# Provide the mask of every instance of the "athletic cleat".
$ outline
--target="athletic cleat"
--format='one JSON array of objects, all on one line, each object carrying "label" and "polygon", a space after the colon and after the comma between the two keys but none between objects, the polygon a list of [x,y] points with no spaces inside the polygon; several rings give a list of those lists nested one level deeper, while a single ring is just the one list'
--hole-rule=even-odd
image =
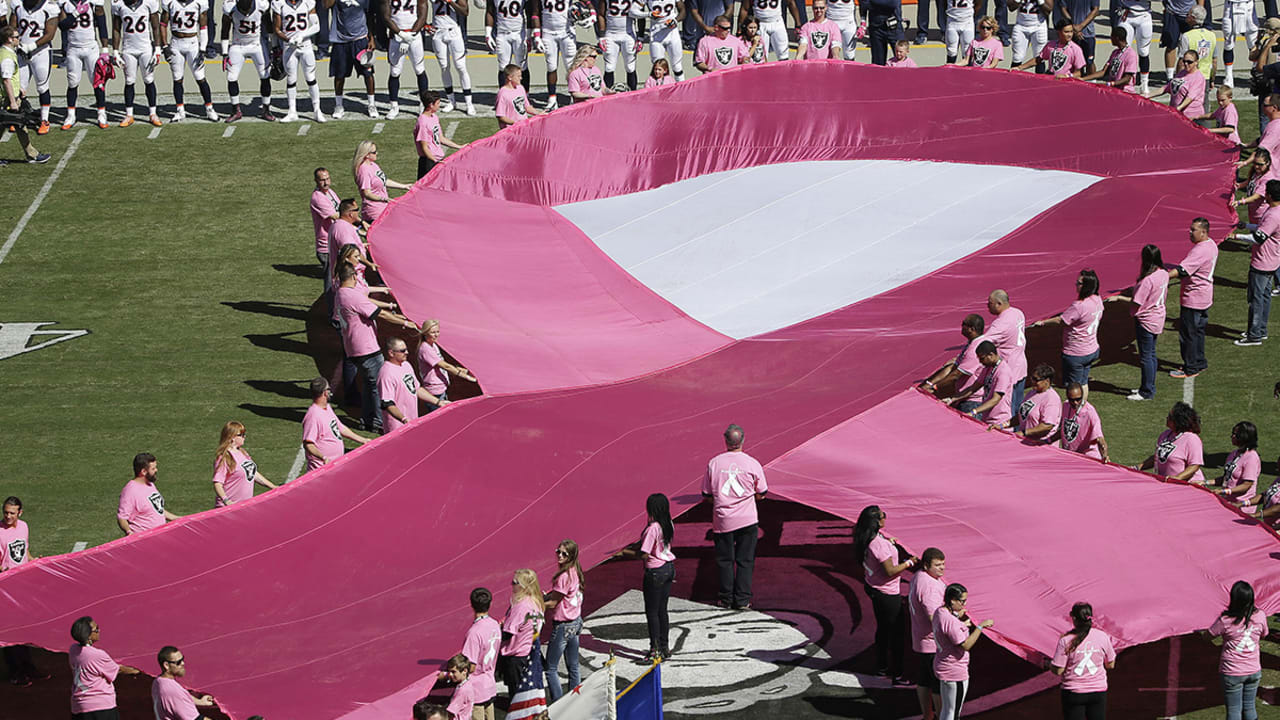
[{"label": "athletic cleat", "polygon": [[163,123],[157,115],[152,114],[149,118],[150,124],[157,127],[162,127]]},{"label": "athletic cleat", "polygon": [[332,118],[336,120],[341,120],[345,114],[345,110],[341,105],[335,108],[332,114]]},{"label": "athletic cleat", "polygon": [[328,119],[323,112],[317,110],[314,115],[315,122],[320,123],[327,123]]},{"label": "athletic cleat", "polygon": [[108,129],[109,125],[105,115],[99,117],[97,121],[97,126],[101,129]]},{"label": "athletic cleat", "polygon": [[274,122],[278,119],[271,112],[269,108],[264,108],[260,116],[263,121],[270,122]]},{"label": "athletic cleat", "polygon": [[72,120],[66,120],[61,126],[61,130],[71,130],[74,126],[75,122]]},{"label": "athletic cleat", "polygon": [[454,110],[455,106],[454,102],[451,99],[441,100],[440,111],[443,112],[450,112]]},{"label": "athletic cleat", "polygon": [[119,123],[119,127],[123,128],[131,126],[135,123],[135,119],[132,115],[128,115]]},{"label": "athletic cleat", "polygon": [[292,110],[278,120],[283,123],[288,123],[295,122],[299,119],[297,113]]},{"label": "athletic cleat", "polygon": [[558,108],[558,100],[557,96],[553,95],[548,98],[548,99],[544,105],[544,112],[550,112]]},{"label": "athletic cleat", "polygon": [[1175,379],[1190,379],[1198,376],[1201,373],[1197,372],[1188,373],[1181,369],[1177,369],[1170,371],[1169,376]]},{"label": "athletic cleat", "polygon": [[29,160],[30,163],[39,164],[43,164],[48,163],[52,156],[48,153],[39,153],[33,158]]},{"label": "athletic cleat", "polygon": [[467,103],[465,110],[465,114],[469,116],[476,116],[477,112],[473,104]]},{"label": "athletic cleat", "polygon": [[399,107],[398,103],[392,103],[388,110],[386,114],[386,119],[390,120],[394,119],[398,116],[399,112]]},{"label": "athletic cleat", "polygon": [[41,121],[37,129],[37,135],[45,135],[49,133],[51,128],[49,121]]},{"label": "athletic cleat", "polygon": [[913,45],[922,45],[928,42],[928,34],[922,31],[920,31],[916,34]]},{"label": "athletic cleat", "polygon": [[186,118],[185,110],[178,110],[172,115],[170,122],[173,123],[178,123],[184,121]]},{"label": "athletic cleat", "polygon": [[219,122],[220,116],[212,106],[206,108],[206,118],[211,122]]},{"label": "athletic cleat", "polygon": [[379,119],[380,115],[375,102],[370,102],[368,106],[368,117],[372,119]]},{"label": "athletic cleat", "polygon": [[225,123],[229,124],[237,121],[243,119],[243,115],[241,109],[237,106],[232,113],[225,119]]}]

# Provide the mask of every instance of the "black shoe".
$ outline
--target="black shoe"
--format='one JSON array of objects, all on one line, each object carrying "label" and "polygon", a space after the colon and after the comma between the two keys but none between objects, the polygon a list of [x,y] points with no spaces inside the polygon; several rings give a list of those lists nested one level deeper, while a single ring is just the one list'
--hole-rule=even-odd
[{"label": "black shoe", "polygon": [[243,115],[240,108],[237,106],[232,113],[225,119],[225,123],[230,124],[242,119]]},{"label": "black shoe", "polygon": [[734,610],[741,611],[750,610],[752,607],[750,602],[740,605],[735,604],[733,607]]},{"label": "black shoe", "polygon": [[43,164],[48,163],[52,156],[48,153],[40,153],[29,160],[30,163],[37,164]]},{"label": "black shoe", "polygon": [[269,108],[264,108],[260,116],[261,119],[267,122],[275,122],[277,119],[271,112]]},{"label": "black shoe", "polygon": [[926,32],[921,31],[916,34],[914,41],[914,45],[922,45],[928,42],[928,36]]}]

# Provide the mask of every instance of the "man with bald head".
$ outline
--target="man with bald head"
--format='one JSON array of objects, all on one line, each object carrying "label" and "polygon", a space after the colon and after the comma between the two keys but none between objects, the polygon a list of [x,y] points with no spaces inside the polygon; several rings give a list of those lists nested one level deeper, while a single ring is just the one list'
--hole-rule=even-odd
[{"label": "man with bald head", "polygon": [[724,433],[726,451],[712,458],[709,463],[702,487],[702,495],[713,502],[712,526],[719,574],[719,606],[737,609],[749,609],[752,596],[752,580],[758,528],[756,501],[763,498],[768,489],[761,464],[743,451],[744,431],[740,426],[731,423]]},{"label": "man with bald head", "polygon": [[422,400],[433,406],[442,406],[449,402],[433,395],[420,385],[412,364],[408,362],[408,349],[404,340],[393,336],[386,341],[385,348],[387,359],[379,370],[378,385],[384,432],[390,433],[419,417],[418,401]]},{"label": "man with bald head", "polygon": [[987,303],[988,310],[994,317],[985,331],[985,337],[996,345],[1001,359],[1009,363],[1009,370],[1013,380],[1011,408],[1020,408],[1024,396],[1025,380],[1027,372],[1025,324],[1025,317],[1022,311],[1011,306],[1009,297],[1006,291],[998,289],[990,293]]}]

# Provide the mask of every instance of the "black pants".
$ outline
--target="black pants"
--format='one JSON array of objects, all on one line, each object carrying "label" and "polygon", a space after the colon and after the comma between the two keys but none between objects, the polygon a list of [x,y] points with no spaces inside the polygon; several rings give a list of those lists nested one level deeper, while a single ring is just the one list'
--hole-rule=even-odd
[{"label": "black pants", "polygon": [[906,617],[901,596],[886,594],[868,586],[867,591],[871,600],[876,623],[875,642],[878,671],[886,672],[893,677],[902,676]]},{"label": "black pants", "polygon": [[1205,356],[1205,339],[1208,315],[1208,311],[1188,308],[1183,307],[1180,311],[1179,326],[1179,335],[1181,355],[1184,373],[1191,374],[1201,372],[1207,368],[1207,360]]},{"label": "black pants", "polygon": [[752,525],[728,532],[714,534],[714,540],[719,577],[719,590],[718,599],[721,604],[740,608],[749,604],[752,597],[752,577],[756,550],[758,524]]},{"label": "black pants", "polygon": [[897,15],[870,15],[868,23],[868,31],[869,43],[873,64],[883,66],[887,64],[888,57],[897,41],[902,39],[902,24],[900,7]]},{"label": "black pants", "polygon": [[658,568],[645,568],[642,587],[650,648],[661,652],[664,656],[669,654],[669,624],[668,605],[675,572],[674,562],[668,562]]},{"label": "black pants", "polygon": [[71,713],[72,720],[120,720],[120,716],[117,708],[109,708],[111,709],[94,711],[83,713]]},{"label": "black pants", "polygon": [[420,156],[418,160],[418,179],[423,178],[437,163],[432,158]]},{"label": "black pants", "polygon": [[14,645],[12,646],[5,646],[2,650],[3,657],[7,670],[10,679],[24,679],[28,680],[36,678],[39,674],[32,660],[30,647],[23,645]]},{"label": "black pants", "polygon": [[1105,720],[1106,712],[1106,692],[1102,691],[1086,693],[1079,693],[1063,690],[1061,694],[1061,703],[1064,720]]}]

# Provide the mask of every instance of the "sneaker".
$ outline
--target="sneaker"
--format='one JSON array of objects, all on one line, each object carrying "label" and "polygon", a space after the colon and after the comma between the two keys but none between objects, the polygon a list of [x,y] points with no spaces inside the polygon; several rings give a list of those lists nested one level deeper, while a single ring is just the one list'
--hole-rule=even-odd
[{"label": "sneaker", "polygon": [[913,44],[918,45],[922,45],[928,42],[928,37],[927,33],[921,31],[916,34]]},{"label": "sneaker", "polygon": [[73,119],[67,119],[61,126],[61,130],[69,130],[73,129],[75,122]]},{"label": "sneaker", "polygon": [[178,110],[172,115],[170,122],[173,123],[178,123],[184,121],[186,118],[185,110]]},{"label": "sneaker", "polygon": [[9,163],[10,162],[6,159],[0,158],[0,167],[6,167]]},{"label": "sneaker", "polygon": [[241,109],[237,106],[229,116],[225,119],[225,123],[230,124],[243,119],[243,115]]},{"label": "sneaker", "polygon": [[325,114],[321,111],[317,110],[314,115],[315,122],[320,123],[327,123],[328,119]]},{"label": "sneaker", "polygon": [[450,112],[455,109],[455,105],[452,99],[446,99],[441,101],[440,110],[442,112]]},{"label": "sneaker", "polygon": [[1234,341],[1234,345],[1242,347],[1257,346],[1262,345],[1263,341],[1262,339],[1241,338]]},{"label": "sneaker", "polygon": [[279,118],[279,121],[283,123],[289,123],[297,121],[299,119],[297,113],[294,111],[290,111],[283,116]]},{"label": "sneaker", "polygon": [[557,96],[553,95],[549,97],[544,106],[544,112],[550,112],[558,108],[558,100]]},{"label": "sneaker", "polygon": [[1001,34],[999,38],[1001,42],[1004,47],[1009,47],[1011,44],[1011,40],[1009,36]]},{"label": "sneaker", "polygon": [[264,108],[260,116],[261,119],[267,122],[275,122],[277,119],[275,115],[271,112],[269,108]]},{"label": "sneaker", "polygon": [[49,162],[52,156],[48,153],[40,153],[35,156],[28,161],[34,164],[44,164]]},{"label": "sneaker", "polygon": [[1142,395],[1139,391],[1135,390],[1125,398],[1132,401],[1143,401],[1149,399]]},{"label": "sneaker", "polygon": [[465,110],[465,114],[469,116],[476,116],[477,112],[474,106],[471,102],[467,102]]},{"label": "sneaker", "polygon": [[[1240,333],[1239,337],[1246,340],[1249,336],[1247,331]],[[1269,340],[1269,335],[1264,334],[1260,340]]]},{"label": "sneaker", "polygon": [[1183,369],[1177,369],[1170,371],[1169,376],[1175,379],[1189,379],[1197,376],[1201,373],[1199,372],[1186,373]]},{"label": "sneaker", "polygon": [[162,126],[163,124],[159,117],[153,114],[149,116],[149,121],[151,125],[158,127]]},{"label": "sneaker", "polygon": [[135,123],[135,119],[132,115],[128,115],[119,123],[119,127],[123,128],[131,126]]},{"label": "sneaker", "polygon": [[332,119],[339,120],[343,118],[345,114],[345,109],[341,106],[337,106],[332,114]]},{"label": "sneaker", "polygon": [[380,119],[380,114],[377,108],[376,101],[370,102],[367,108],[368,117],[372,119]]},{"label": "sneaker", "polygon": [[41,121],[37,129],[37,135],[45,135],[49,133],[51,128],[49,121]]},{"label": "sneaker", "polygon": [[206,118],[211,122],[220,122],[220,116],[212,106],[208,106],[210,107],[206,107]]},{"label": "sneaker", "polygon": [[99,113],[97,120],[97,126],[101,129],[107,129],[109,125],[107,119],[105,112],[101,112],[103,113]]},{"label": "sneaker", "polygon": [[1276,296],[1280,296],[1280,287],[1276,287],[1278,288],[1273,288],[1272,292],[1271,290],[1271,294],[1274,298]]},{"label": "sneaker", "polygon": [[390,106],[386,114],[386,119],[390,120],[394,119],[398,117],[399,111],[399,105],[397,102],[393,102]]}]

